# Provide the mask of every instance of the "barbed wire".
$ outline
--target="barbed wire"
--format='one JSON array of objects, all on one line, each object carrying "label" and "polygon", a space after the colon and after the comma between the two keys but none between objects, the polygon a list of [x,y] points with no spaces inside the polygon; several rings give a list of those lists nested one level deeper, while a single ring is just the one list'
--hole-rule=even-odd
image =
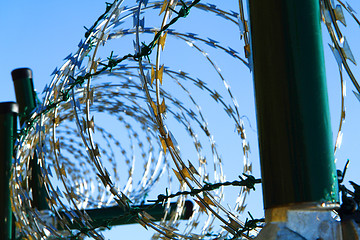
[{"label": "barbed wire", "polygon": [[[99,63],[102,67],[100,70],[90,74],[86,73],[83,77],[79,77],[74,79],[70,74],[68,78],[70,80],[65,90],[60,91],[60,94],[54,93],[61,96],[55,96],[51,99],[57,99],[57,101],[49,101],[47,105],[45,99],[43,106],[44,109],[41,111],[39,115],[35,115],[35,117],[30,119],[27,123],[28,127],[25,129],[31,129],[31,127],[37,127],[33,124],[42,116],[50,112],[54,112],[58,111],[59,107],[63,102],[67,102],[71,97],[71,92],[77,87],[83,85],[86,80],[90,81],[90,78],[95,77],[104,73],[108,70],[111,72],[116,65],[126,59],[131,57],[136,61],[141,60],[141,58],[145,56],[150,54],[150,50],[160,34],[159,33],[155,35],[155,40],[152,41],[148,46],[144,45],[141,51],[137,54],[130,55],[126,55],[122,58],[114,59],[112,52],[108,60],[107,64],[103,63]],[[65,172],[59,163],[57,155],[59,148],[59,141],[56,141],[56,137],[52,137],[51,146],[53,150],[55,158],[54,160],[57,164],[56,169],[60,170],[60,173]],[[101,172],[100,168],[100,174],[97,175],[102,181],[106,185],[112,189],[112,183],[109,177],[107,172]],[[180,12],[181,12],[180,17],[183,17],[186,15],[190,8],[183,3]],[[56,119],[60,117],[54,117],[52,121],[53,125],[58,125],[61,121]],[[93,123],[87,119],[86,119],[83,125],[84,126],[88,125],[93,127]],[[171,24],[175,23],[174,18],[169,24],[165,25],[160,29],[167,29]],[[56,195],[61,193],[58,190],[52,189],[50,192],[55,192],[58,194],[51,196],[56,199]],[[65,183],[65,179],[62,173],[57,175],[61,178],[61,181]],[[126,204],[125,200],[120,201],[122,197],[121,195],[119,200],[120,204]],[[76,197],[69,190],[66,191],[71,193],[68,196]],[[94,149],[92,155],[100,150]],[[89,229],[89,227],[85,226],[84,229]],[[91,38],[91,34],[88,34],[89,38]],[[194,6],[194,4],[190,4],[190,6]],[[67,58],[71,60],[71,56]],[[110,7],[106,9],[109,11]],[[207,131],[206,127],[203,129]],[[93,26],[91,29],[95,29]],[[99,165],[97,166],[101,168],[101,166]],[[177,16],[176,20],[179,18]],[[213,145],[214,152],[215,149]],[[55,133],[52,134],[55,136]]]},{"label": "barbed wire", "polygon": [[173,198],[182,195],[187,195],[194,196],[199,194],[205,192],[211,191],[219,188],[222,186],[244,186],[248,188],[248,189],[252,189],[255,190],[255,189],[254,185],[257,183],[261,183],[261,179],[257,179],[256,180],[254,176],[243,174],[248,178],[244,179],[240,176],[239,177],[243,180],[239,181],[236,180],[231,182],[228,181],[220,183],[213,183],[215,184],[209,183],[205,183],[205,185],[200,189],[193,189],[190,191],[184,191],[178,192],[174,194],[167,195],[159,194],[157,200],[148,200],[148,202],[154,202],[154,204],[162,203],[170,198]]},{"label": "barbed wire", "polygon": [[[13,195],[13,210],[17,219],[17,228],[28,238],[67,237],[77,239],[84,235],[97,239],[104,239],[98,228],[107,228],[113,219],[100,226],[92,226],[90,217],[82,210],[88,206],[100,207],[115,203],[124,208],[126,213],[122,218],[133,219],[146,228],[152,228],[167,238],[197,239],[214,236],[220,239],[227,239],[229,234],[233,235],[232,239],[239,238],[252,239],[257,233],[256,229],[264,219],[254,219],[250,213],[251,220],[241,221],[238,214],[244,212],[246,195],[260,180],[251,176],[251,165],[249,161],[250,148],[237,102],[220,70],[200,44],[219,50],[239,61],[252,71],[252,62],[247,59],[251,55],[248,24],[245,17],[243,3],[239,0],[239,13],[225,11],[212,4],[204,4],[199,0],[185,2],[168,0],[151,3],[144,0],[138,0],[136,6],[120,8],[124,0],[116,0],[112,3],[106,3],[106,10],[85,33],[86,41],[80,42],[78,51],[65,58],[66,62],[59,70],[55,68],[53,81],[45,89],[45,98],[41,105],[28,116],[18,136],[17,147],[12,187]],[[199,105],[191,93],[179,79],[187,80],[209,95],[216,104],[220,104],[226,113],[235,123],[235,128],[242,145],[245,179],[231,182],[225,181],[220,155]],[[184,71],[175,72],[159,61],[168,35],[176,37],[204,56],[222,82],[230,99],[230,105],[218,91],[207,86],[205,81],[191,77]],[[202,38],[193,33],[182,33],[170,28],[181,18],[186,18],[194,7],[217,15],[239,27],[241,38],[244,44],[244,57],[230,47],[226,48],[216,40]],[[340,124],[334,152],[340,147],[342,125],[345,118],[344,98],[345,94],[342,72],[344,68],[359,93],[360,88],[346,60],[356,62],[336,22],[343,20],[338,8],[329,0],[321,0],[322,17],[333,43],[332,50],[339,66],[342,96]],[[27,161],[37,153],[50,210],[59,220],[59,224],[66,234],[47,222],[42,213],[38,212],[32,205],[27,175],[29,171]],[[152,206],[162,203],[166,206],[163,220],[158,224],[154,223],[144,209],[133,207],[131,198],[136,201],[144,200],[154,185],[167,170],[169,187],[174,173],[181,190],[169,195],[160,194]],[[164,122],[170,113],[185,129],[193,142],[199,161],[198,169],[190,162],[184,163],[176,139]],[[129,148],[133,153],[128,156],[126,149],[110,131],[96,125],[90,112],[108,112],[124,125],[130,143]],[[128,53],[119,58],[113,51],[104,61],[97,57],[98,50],[106,41],[126,36],[135,33],[134,53]],[[207,138],[214,163],[214,184],[208,182],[207,161],[203,156],[201,142],[194,129],[195,124]],[[195,198],[196,205],[194,214],[186,224],[183,234],[176,229],[185,199],[188,195]],[[187,96],[195,111],[176,99],[162,87],[165,76],[173,80]],[[113,146],[119,147],[128,167],[128,178],[123,191],[115,184],[120,181]],[[221,204],[224,186],[242,186],[233,211],[226,210]],[[158,30],[144,27],[144,18],[139,19],[144,10],[159,9],[163,16],[161,26]],[[141,187],[132,190],[134,178],[135,148],[140,149],[142,158],[149,157],[144,163],[144,173],[140,181]],[[100,83],[96,86],[91,82],[105,76],[126,79],[120,84]],[[142,139],[129,121],[125,120],[118,112],[124,112],[126,117],[134,118],[146,136],[146,142]],[[191,232],[199,224],[200,212],[205,212],[208,216],[200,234]],[[176,214],[167,217],[170,199],[178,197]],[[215,219],[223,224],[224,233],[212,234],[212,224]],[[133,28],[116,30],[126,19],[133,16]],[[155,35],[148,44],[141,42],[139,35],[150,32]],[[338,0],[339,4],[359,23],[352,8]],[[76,222],[82,230],[75,233],[68,227],[69,222]],[[104,140],[103,145],[92,136],[97,131]],[[166,155],[170,157],[176,167],[171,171]],[[85,57],[89,58],[87,68],[80,68]],[[71,154],[80,160],[77,167],[71,160]],[[52,183],[55,179],[63,184],[61,190]],[[125,65],[124,61],[135,62],[137,66]],[[115,88],[137,90],[137,92],[126,92]],[[113,169],[110,175],[105,157]],[[67,218],[61,216],[59,209],[63,210]],[[144,101],[148,109],[140,104],[139,100]],[[149,60],[154,54],[156,59],[153,63]],[[76,150],[75,144],[85,150]],[[124,97],[124,101],[118,100],[117,96]],[[56,174],[56,178],[52,176],[52,168]],[[144,149],[144,143],[148,144],[148,149]]]},{"label": "barbed wire", "polygon": [[[164,204],[168,199],[177,197],[183,195],[187,195],[194,196],[200,193],[205,193],[219,188],[222,186],[245,186],[250,189],[255,189],[254,185],[261,182],[261,179],[256,179],[250,175],[245,175],[247,179],[243,179],[240,175],[241,181],[234,180],[236,181],[211,184],[212,183],[206,183],[202,189],[194,189],[191,191],[180,191],[176,193],[163,195],[163,194],[158,195],[157,200],[148,200],[148,202],[152,202],[152,204],[144,208],[140,207],[135,207],[131,208],[121,216],[111,219],[109,219],[99,226],[96,226],[91,229],[81,229],[79,233],[71,237],[71,239],[76,239],[82,235],[92,230],[103,228],[110,229],[111,223],[122,219],[130,221],[134,218],[140,213],[149,211],[160,203]],[[246,220],[245,224],[242,229],[238,230],[235,236],[239,237],[242,233],[250,231],[261,226],[256,225],[260,222],[263,222],[263,219],[254,219],[250,213],[251,220]]]}]

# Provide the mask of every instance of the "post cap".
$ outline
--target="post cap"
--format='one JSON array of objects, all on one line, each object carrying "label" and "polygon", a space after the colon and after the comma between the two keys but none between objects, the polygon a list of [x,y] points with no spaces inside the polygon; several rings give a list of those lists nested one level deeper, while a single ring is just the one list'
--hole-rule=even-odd
[{"label": "post cap", "polygon": [[14,113],[18,114],[19,111],[18,104],[14,102],[0,102],[0,114]]},{"label": "post cap", "polygon": [[193,207],[194,209],[194,205],[192,201],[186,200],[185,203],[185,207],[184,216],[183,216],[185,220],[189,219],[193,214],[194,210]]},{"label": "post cap", "polygon": [[13,81],[19,80],[21,79],[25,79],[32,78],[32,70],[29,68],[16,68],[18,69],[14,69],[11,73]]}]

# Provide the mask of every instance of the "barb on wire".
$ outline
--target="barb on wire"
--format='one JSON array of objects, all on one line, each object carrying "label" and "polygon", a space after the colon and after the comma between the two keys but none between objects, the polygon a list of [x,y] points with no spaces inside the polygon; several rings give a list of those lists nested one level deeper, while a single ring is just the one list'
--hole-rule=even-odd
[{"label": "barb on wire", "polygon": [[249,236],[250,232],[250,231],[254,230],[258,228],[262,228],[264,224],[265,220],[264,218],[258,219],[254,219],[250,212],[248,212],[249,215],[251,219],[246,218],[245,224],[236,231],[234,235],[231,239],[233,240],[237,239],[246,232],[246,236]]},{"label": "barb on wire", "polygon": [[158,195],[157,200],[148,200],[148,202],[154,202],[155,204],[159,203],[163,203],[170,198],[173,198],[182,195],[187,195],[194,196],[203,192],[211,191],[219,188],[223,186],[244,186],[250,189],[256,190],[255,189],[255,184],[260,183],[261,183],[261,179],[257,179],[253,176],[251,175],[243,174],[247,177],[244,179],[240,176],[238,177],[242,180],[240,181],[236,180],[231,182],[228,181],[220,183],[213,183],[215,184],[205,182],[205,185],[200,189],[191,189],[191,191],[180,191],[174,194],[172,194],[168,195],[168,194],[164,195],[162,194]]}]

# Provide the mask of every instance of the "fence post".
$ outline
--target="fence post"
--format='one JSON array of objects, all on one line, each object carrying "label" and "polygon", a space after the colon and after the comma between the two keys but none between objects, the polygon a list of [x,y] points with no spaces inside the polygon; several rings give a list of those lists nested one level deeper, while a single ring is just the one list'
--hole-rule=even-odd
[{"label": "fence post", "polygon": [[332,208],[339,203],[337,178],[335,169],[331,128],[328,101],[320,20],[320,9],[318,0],[249,0],[252,50],[252,54],[258,130],[265,214],[266,222],[289,222],[289,209],[314,210],[322,210],[326,208]]},{"label": "fence post", "polygon": [[12,240],[12,216],[10,182],[11,173],[12,161],[14,146],[14,141],[16,137],[17,125],[17,121],[18,105],[13,102],[2,102],[0,105],[0,166],[1,173],[0,176],[0,201],[1,205],[0,210],[0,239],[8,240]]},{"label": "fence post", "polygon": [[[22,126],[29,114],[33,111],[36,106],[36,96],[33,83],[32,77],[32,73],[31,69],[27,68],[19,68],[12,71],[11,73],[14,85],[16,95],[16,99],[19,106],[20,126]],[[37,161],[37,156],[35,153],[34,156],[30,161],[31,171],[31,176],[30,183],[33,193],[33,205],[39,210],[45,210],[49,209],[46,199],[47,194],[42,182],[43,182],[41,173],[40,166]]]}]

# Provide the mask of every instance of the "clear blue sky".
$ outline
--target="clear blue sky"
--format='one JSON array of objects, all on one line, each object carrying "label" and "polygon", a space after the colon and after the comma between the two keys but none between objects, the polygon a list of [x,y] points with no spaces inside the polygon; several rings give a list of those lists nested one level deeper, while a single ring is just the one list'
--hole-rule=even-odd
[{"label": "clear blue sky", "polygon": [[[40,95],[45,85],[51,81],[50,75],[56,67],[62,66],[64,57],[77,50],[77,45],[84,36],[85,30],[83,26],[89,27],[105,10],[105,2],[97,0],[79,0],[27,1],[23,0],[15,1],[4,0],[0,4],[0,25],[1,33],[0,50],[1,54],[0,63],[0,77],[1,81],[0,94],[0,101],[15,101],[15,97],[10,73],[13,69],[21,67],[30,67],[34,73],[34,83],[37,91]],[[360,104],[351,91],[355,89],[350,80],[345,76],[347,82],[346,119],[343,129],[343,143],[337,154],[337,168],[342,169],[347,159],[351,160],[346,179],[360,183],[358,172],[360,167],[359,151],[360,141],[360,128],[359,124],[360,114]],[[331,116],[334,139],[337,133],[340,115],[340,82],[336,63],[328,46],[329,38],[324,31],[324,44],[328,82]],[[239,63],[241,69],[228,74],[228,79],[235,92],[239,94],[238,98],[244,112],[240,115],[246,115],[250,120],[252,127],[256,127],[251,74]],[[359,64],[360,48],[357,43],[360,39],[360,30],[351,19],[349,15],[344,13],[350,30],[344,30],[355,57]],[[110,239],[120,239],[120,234],[127,234],[147,239],[152,234],[145,231],[142,227],[135,225],[113,229],[112,233],[106,236]],[[254,166],[254,175],[260,177],[258,153],[256,138],[256,132],[251,129],[249,122],[245,121],[252,149],[251,159]],[[262,207],[261,190],[259,186],[256,193],[252,194],[251,200],[248,205],[251,212],[255,212],[256,217],[262,217]],[[197,12],[197,16],[193,20],[192,24],[197,24],[202,28],[209,27],[201,12]],[[231,0],[218,1],[219,7],[229,11],[239,1]],[[224,160],[224,173],[232,172],[232,158],[229,153],[229,158]],[[236,34],[230,35],[233,39],[233,44],[239,52],[242,51],[242,44]],[[217,33],[221,35],[226,34],[215,22],[210,31],[212,35]],[[356,11],[360,12],[360,2],[354,0],[349,2]],[[359,67],[352,67],[356,78],[360,76]],[[227,66],[218,65],[226,71]],[[124,1],[132,4],[136,1]],[[229,175],[236,176],[236,174],[232,173]],[[239,84],[239,73],[241,75]],[[232,180],[231,176],[228,180]]]}]

